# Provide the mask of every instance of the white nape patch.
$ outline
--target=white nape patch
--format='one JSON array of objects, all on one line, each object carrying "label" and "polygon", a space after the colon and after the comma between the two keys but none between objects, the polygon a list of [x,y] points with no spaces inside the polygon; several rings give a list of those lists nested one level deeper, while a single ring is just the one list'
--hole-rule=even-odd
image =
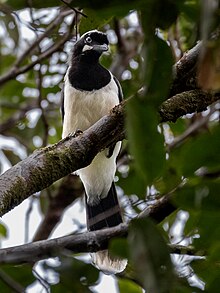
[{"label": "white nape patch", "polygon": [[86,44],[87,45],[84,45],[82,52],[88,51],[93,49],[93,47]]}]

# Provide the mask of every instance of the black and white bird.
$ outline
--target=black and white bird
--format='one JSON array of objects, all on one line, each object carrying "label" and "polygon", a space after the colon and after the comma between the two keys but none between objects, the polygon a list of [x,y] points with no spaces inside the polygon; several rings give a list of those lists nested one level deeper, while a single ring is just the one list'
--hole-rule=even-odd
[{"label": "black and white bird", "polygon": [[[79,130],[83,131],[87,129],[110,111],[116,105],[122,100],[122,93],[120,85],[116,78],[105,68],[99,63],[99,59],[103,52],[108,51],[108,43],[107,35],[97,30],[93,30],[86,33],[76,42],[73,48],[68,70],[65,76],[64,83],[62,105],[61,109],[63,118],[63,138],[69,134]],[[117,142],[116,144],[97,154],[90,165],[77,171],[85,188],[86,198],[87,227],[89,231],[99,230],[103,228],[116,226],[122,222],[122,218],[119,204],[114,183],[114,178],[116,170],[116,158],[120,152],[121,142]],[[92,254],[92,258],[95,265],[100,269],[107,273],[115,273],[123,271],[128,261],[110,256],[108,250],[104,250]]]}]

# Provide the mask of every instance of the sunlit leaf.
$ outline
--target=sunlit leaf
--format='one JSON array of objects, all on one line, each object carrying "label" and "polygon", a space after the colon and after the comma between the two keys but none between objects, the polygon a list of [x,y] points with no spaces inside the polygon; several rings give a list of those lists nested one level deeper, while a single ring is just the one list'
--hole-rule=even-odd
[{"label": "sunlit leaf", "polygon": [[5,225],[1,222],[0,223],[0,238],[2,238],[3,236],[3,238],[7,237],[8,233],[8,231]]},{"label": "sunlit leaf", "polygon": [[119,289],[120,293],[141,293],[143,292],[142,288],[133,282],[127,279],[119,279],[118,282]]}]

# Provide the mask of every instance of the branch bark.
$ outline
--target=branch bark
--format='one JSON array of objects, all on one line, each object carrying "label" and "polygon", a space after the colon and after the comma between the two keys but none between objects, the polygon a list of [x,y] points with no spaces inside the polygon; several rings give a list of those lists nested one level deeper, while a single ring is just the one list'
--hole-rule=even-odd
[{"label": "branch bark", "polygon": [[159,109],[159,113],[161,118],[161,122],[164,122],[169,121],[174,122],[180,117],[184,115],[196,112],[201,112],[206,110],[209,105],[220,99],[220,95],[219,93],[215,94],[210,93],[197,89],[196,89],[177,94],[163,102],[160,108]]},{"label": "branch bark", "polygon": [[[0,249],[0,264],[8,263],[19,264],[27,262],[32,263],[42,259],[51,257],[56,256],[60,253],[65,249],[75,253],[88,252],[94,252],[105,249],[108,247],[109,240],[114,238],[121,237],[126,237],[128,233],[129,223],[124,223],[114,227],[91,232],[85,232],[80,234],[70,235],[53,239],[48,240],[44,240],[26,244],[8,248]],[[139,217],[149,217],[157,223],[162,221],[172,212],[177,208],[171,203],[171,196],[165,196],[158,200],[157,205],[148,207],[141,213]],[[168,208],[172,206],[172,209]],[[171,249],[174,251],[174,248]]]},{"label": "branch bark", "polygon": [[27,158],[11,168],[0,176],[0,214],[1,216],[10,210],[32,194],[47,187],[57,180],[73,172],[90,164],[95,155],[110,144],[124,138],[124,123],[123,110],[124,104],[122,103],[113,109],[110,115],[104,117],[78,137],[71,135],[56,144],[36,151]]}]

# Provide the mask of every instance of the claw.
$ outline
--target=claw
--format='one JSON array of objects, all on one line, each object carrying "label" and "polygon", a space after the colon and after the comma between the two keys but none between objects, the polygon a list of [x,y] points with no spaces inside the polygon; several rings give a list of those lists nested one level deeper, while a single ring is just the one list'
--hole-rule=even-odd
[{"label": "claw", "polygon": [[75,132],[68,134],[71,136],[75,137],[75,138],[82,134],[84,132],[79,129],[78,128]]}]

